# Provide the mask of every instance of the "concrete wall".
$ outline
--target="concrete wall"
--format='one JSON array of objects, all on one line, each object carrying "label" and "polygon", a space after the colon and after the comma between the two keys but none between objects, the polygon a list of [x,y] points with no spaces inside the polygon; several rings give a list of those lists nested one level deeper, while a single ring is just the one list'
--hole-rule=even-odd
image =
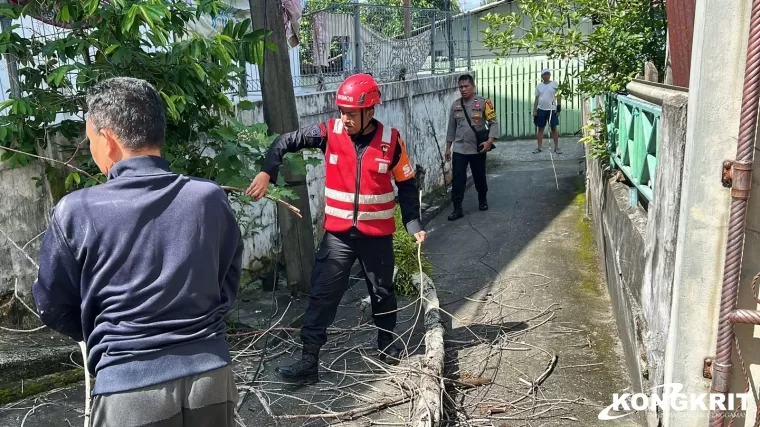
[{"label": "concrete wall", "polygon": [[[609,170],[604,161],[588,159],[588,166],[590,197],[598,249],[603,261],[605,275],[626,357],[626,365],[635,391],[647,392],[665,383],[665,356],[671,322],[672,293],[675,277],[675,257],[680,216],[680,204],[687,124],[687,96],[682,94],[667,97],[663,94],[658,160],[654,183],[654,197],[645,210],[639,205],[631,208],[629,200],[629,187],[618,179],[617,171]],[[661,414],[648,413],[648,422],[655,427]]]},{"label": "concrete wall", "polygon": [[[457,75],[446,75],[382,85],[383,104],[376,109],[376,117],[388,125],[398,128],[407,145],[412,162],[424,168],[423,193],[428,193],[442,186],[444,181],[441,165],[441,154],[445,148],[445,135],[448,108],[457,97]],[[46,228],[52,202],[45,188],[36,188],[32,177],[40,177],[43,172],[41,166],[36,163],[29,167],[20,169],[10,169],[0,163],[0,228],[22,246]],[[266,266],[272,255],[273,244],[276,235],[274,203],[264,199],[247,208],[235,207],[244,214],[242,227],[249,232],[245,242],[244,266],[256,270]],[[17,277],[23,293],[29,290],[36,275],[36,268],[0,236],[0,296],[10,293]],[[301,127],[337,116],[333,92],[303,95],[296,98]],[[316,167],[309,167],[307,176],[312,216],[315,233],[315,244],[321,239],[324,207],[324,167],[320,165]],[[243,118],[247,123],[263,122],[263,112],[259,101],[255,109],[246,113]],[[36,245],[29,245],[30,254],[37,259]],[[255,222],[259,227],[248,227]]]},{"label": "concrete wall", "polygon": [[677,248],[677,240],[686,138],[688,97],[685,93],[668,97],[663,101],[661,119],[660,140],[653,194],[653,201],[649,204],[645,238],[644,267],[641,297],[646,330],[644,337],[650,385],[656,387],[664,384],[665,354],[671,315],[672,295],[675,272],[675,255]]},{"label": "concrete wall", "polygon": [[634,390],[640,391],[648,387],[646,359],[646,352],[643,346],[644,323],[641,305],[641,287],[643,279],[646,224],[646,212],[640,207],[629,207],[628,186],[616,181],[614,170],[610,171],[601,160],[587,159],[590,203],[597,246],[602,262],[604,273],[611,299],[620,337],[626,356],[625,362]]},{"label": "concrete wall", "polygon": [[[7,238],[0,232],[0,320],[15,320],[17,313],[13,313],[12,294],[17,282],[20,296],[26,299],[31,298],[31,286],[37,275],[37,268],[6,238],[11,239],[36,261],[38,257],[40,238],[34,239],[46,228],[52,201],[46,186],[36,187],[33,178],[44,178],[44,168],[39,162],[33,162],[22,168],[10,169],[7,164],[0,163],[0,230],[7,235]],[[2,319],[9,315],[13,319]]]}]

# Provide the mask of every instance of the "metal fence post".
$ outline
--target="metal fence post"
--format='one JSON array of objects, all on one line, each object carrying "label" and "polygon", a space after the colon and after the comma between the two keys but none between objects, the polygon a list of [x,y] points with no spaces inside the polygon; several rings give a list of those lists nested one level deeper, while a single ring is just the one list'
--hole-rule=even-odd
[{"label": "metal fence post", "polygon": [[[12,98],[21,98],[21,95],[17,63],[15,57],[6,52],[3,56],[6,61],[10,87],[10,94]],[[7,17],[2,17],[0,20],[0,29],[3,31],[11,27],[11,19]],[[9,0],[0,0],[0,3],[7,4]]]},{"label": "metal fence post", "polygon": [[436,61],[435,48],[436,26],[436,11],[432,11],[431,20],[431,39],[430,43],[431,65],[431,74],[435,74],[436,70]]},{"label": "metal fence post", "polygon": [[357,3],[353,8],[354,26],[354,44],[355,68],[356,72],[362,72],[362,63],[361,40],[361,30],[360,11],[360,7]]},{"label": "metal fence post", "polygon": [[451,0],[445,0],[446,20],[446,29],[449,61],[450,63],[450,71],[452,74],[455,70],[454,45],[452,34],[452,26],[453,24],[451,8]]},{"label": "metal fence post", "polygon": [[468,71],[472,70],[472,57],[471,34],[471,18],[467,16],[466,25],[466,29],[467,47],[466,51],[467,65],[467,69]]}]

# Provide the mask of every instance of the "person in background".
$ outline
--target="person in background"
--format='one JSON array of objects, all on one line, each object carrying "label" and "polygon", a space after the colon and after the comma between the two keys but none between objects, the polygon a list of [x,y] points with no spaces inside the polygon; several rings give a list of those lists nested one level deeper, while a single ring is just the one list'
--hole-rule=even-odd
[{"label": "person in background", "polygon": [[559,102],[559,98],[556,94],[558,86],[557,82],[551,80],[551,71],[547,68],[542,70],[541,77],[542,81],[537,85],[535,93],[535,99],[533,109],[534,124],[538,128],[537,133],[537,149],[533,151],[533,154],[541,153],[545,127],[548,121],[551,129],[551,134],[554,141],[554,152],[557,154],[562,154],[558,146],[558,132],[559,120],[558,113],[562,110]]},{"label": "person in background", "polygon": [[165,115],[161,97],[149,82],[118,76],[95,85],[87,94],[86,132],[92,157],[101,172],[107,176],[107,183],[69,193],[56,204],[41,246],[38,276],[32,291],[43,324],[78,341],[85,341],[88,350],[87,365],[95,377],[91,414],[93,427],[150,426],[156,427],[235,426],[234,410],[238,394],[230,366],[231,360],[226,338],[225,317],[236,297],[241,277],[242,242],[240,229],[224,191],[215,182],[174,174],[160,152],[165,138]]},{"label": "person in background", "polygon": [[334,322],[339,303],[348,287],[350,270],[357,259],[363,268],[370,296],[374,322],[378,329],[377,342],[380,359],[390,364],[398,363],[401,352],[393,332],[397,322],[397,304],[393,282],[394,263],[393,236],[396,229],[394,214],[396,202],[393,185],[395,180],[403,223],[407,231],[421,245],[426,234],[420,221],[419,191],[416,184],[415,175],[403,140],[396,129],[385,125],[374,118],[375,106],[381,104],[381,93],[375,80],[369,74],[356,74],[346,79],[336,91],[336,102],[341,118],[309,126],[297,131],[280,135],[271,145],[262,170],[254,179],[246,193],[257,200],[264,196],[270,182],[274,183],[284,155],[307,148],[320,149],[325,155],[325,233],[317,253],[311,279],[311,291],[300,335],[303,346],[301,358],[293,364],[279,367],[275,371],[288,382],[311,383],[318,381],[319,352],[327,340],[327,328]]},{"label": "person in background", "polygon": [[461,97],[452,104],[449,114],[446,141],[446,160],[452,162],[452,171],[453,175],[452,192],[453,211],[448,218],[450,222],[464,217],[462,206],[467,178],[467,167],[470,167],[478,197],[479,210],[484,211],[488,209],[487,195],[488,189],[486,175],[486,153],[494,148],[494,141],[499,135],[499,128],[495,110],[491,101],[476,94],[476,88],[473,76],[466,74],[459,77],[458,82]]}]

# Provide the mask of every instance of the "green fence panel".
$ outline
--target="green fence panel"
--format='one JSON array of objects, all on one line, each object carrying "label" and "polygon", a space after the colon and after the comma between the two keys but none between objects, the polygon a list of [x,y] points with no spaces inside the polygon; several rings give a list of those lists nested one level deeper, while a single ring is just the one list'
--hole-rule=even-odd
[{"label": "green fence panel", "polygon": [[653,190],[657,161],[657,155],[659,148],[661,107],[650,103],[619,94],[607,94],[605,109],[606,114],[607,142],[611,163],[614,167],[619,168],[647,200],[652,201]]},{"label": "green fence panel", "polygon": [[[580,68],[578,60],[563,61],[557,60],[549,60],[544,57],[513,57],[497,61],[493,60],[481,61],[474,64],[477,76],[478,93],[492,100],[496,109],[502,138],[534,138],[537,130],[533,123],[532,112],[536,85],[540,82],[540,71],[544,68],[550,68],[552,72],[552,79],[561,83],[567,83],[574,89],[578,83],[576,75]],[[561,98],[562,110],[559,114],[560,123],[559,130],[561,135],[574,135],[582,128],[582,99],[580,95],[566,95]],[[548,126],[545,132],[549,134]]]}]

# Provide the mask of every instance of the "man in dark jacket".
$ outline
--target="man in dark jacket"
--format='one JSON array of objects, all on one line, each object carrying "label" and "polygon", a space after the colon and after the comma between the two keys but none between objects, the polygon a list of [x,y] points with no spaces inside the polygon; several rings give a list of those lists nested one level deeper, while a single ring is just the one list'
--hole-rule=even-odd
[{"label": "man in dark jacket", "polygon": [[234,426],[234,407],[237,395],[225,333],[224,317],[238,293],[241,271],[242,235],[224,191],[215,183],[172,173],[160,153],[165,138],[165,117],[161,98],[153,87],[145,81],[119,77],[101,82],[88,93],[86,130],[93,160],[108,179],[107,183],[68,194],[55,207],[41,247],[39,274],[32,291],[43,323],[77,341],[85,341],[89,352],[86,364],[95,377],[92,417],[93,426]]}]

